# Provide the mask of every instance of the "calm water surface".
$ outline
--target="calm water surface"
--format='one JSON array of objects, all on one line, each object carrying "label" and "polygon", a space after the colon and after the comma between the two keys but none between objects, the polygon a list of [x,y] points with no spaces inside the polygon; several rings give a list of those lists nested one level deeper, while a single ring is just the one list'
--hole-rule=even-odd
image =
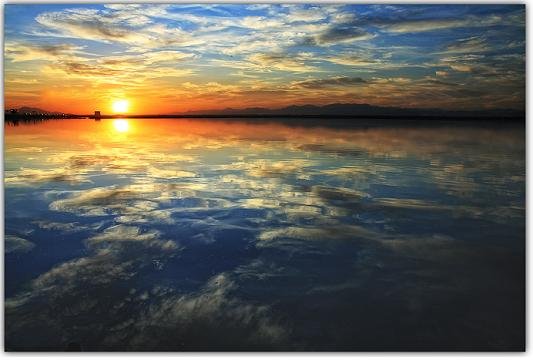
[{"label": "calm water surface", "polygon": [[86,120],[59,120],[5,126],[5,283],[6,347],[10,350],[52,349],[117,350],[521,350],[524,344],[525,127],[492,125],[384,126],[363,128],[292,127],[281,124],[169,119]]}]

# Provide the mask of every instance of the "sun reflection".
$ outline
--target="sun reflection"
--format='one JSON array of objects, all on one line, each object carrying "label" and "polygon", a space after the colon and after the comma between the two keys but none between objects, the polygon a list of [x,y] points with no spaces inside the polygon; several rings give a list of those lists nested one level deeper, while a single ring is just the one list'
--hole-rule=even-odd
[{"label": "sun reflection", "polygon": [[127,120],[122,119],[118,119],[113,121],[113,125],[115,129],[119,132],[123,133],[128,131],[129,129],[129,124]]}]

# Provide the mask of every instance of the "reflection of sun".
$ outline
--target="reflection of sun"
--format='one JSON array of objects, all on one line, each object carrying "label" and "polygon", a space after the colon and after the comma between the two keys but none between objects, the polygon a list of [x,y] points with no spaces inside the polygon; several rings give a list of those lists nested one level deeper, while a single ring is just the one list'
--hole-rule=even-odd
[{"label": "reflection of sun", "polygon": [[129,124],[127,120],[122,119],[118,119],[113,121],[113,125],[115,129],[119,132],[127,132],[129,129]]},{"label": "reflection of sun", "polygon": [[129,106],[129,102],[126,100],[117,100],[112,103],[113,112],[118,113],[124,113],[128,111]]}]

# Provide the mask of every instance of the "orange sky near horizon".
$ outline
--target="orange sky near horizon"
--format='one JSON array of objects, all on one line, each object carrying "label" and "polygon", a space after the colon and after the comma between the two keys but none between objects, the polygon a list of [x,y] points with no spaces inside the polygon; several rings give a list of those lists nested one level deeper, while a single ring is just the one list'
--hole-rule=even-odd
[{"label": "orange sky near horizon", "polygon": [[[230,108],[263,107],[268,108],[279,108],[292,105],[302,105],[310,103],[308,99],[300,99],[291,97],[281,98],[277,95],[265,95],[258,99],[237,97],[233,99],[231,95],[218,94],[211,96],[199,96],[192,98],[186,98],[166,101],[156,96],[149,97],[142,92],[131,91],[126,93],[117,93],[112,89],[98,89],[93,92],[89,89],[85,92],[80,93],[72,92],[68,89],[43,90],[42,95],[38,99],[20,102],[16,97],[9,94],[5,95],[6,108],[18,108],[23,106],[36,107],[46,110],[76,114],[92,114],[96,109],[103,114],[165,114],[201,110],[212,110]],[[128,110],[124,112],[118,112],[113,109],[113,104],[124,99],[129,103]],[[311,102],[316,105],[324,105],[339,102],[338,98],[333,97]]]}]

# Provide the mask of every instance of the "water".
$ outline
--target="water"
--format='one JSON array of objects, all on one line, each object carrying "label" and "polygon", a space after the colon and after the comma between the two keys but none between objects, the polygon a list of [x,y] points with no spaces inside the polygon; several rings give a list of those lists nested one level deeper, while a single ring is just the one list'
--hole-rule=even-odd
[{"label": "water", "polygon": [[524,347],[525,279],[525,133],[523,125],[437,123],[431,126],[405,123],[365,127],[290,126],[281,122],[156,119],[88,120],[53,120],[5,127],[5,280],[6,348],[12,350],[520,350]]}]

